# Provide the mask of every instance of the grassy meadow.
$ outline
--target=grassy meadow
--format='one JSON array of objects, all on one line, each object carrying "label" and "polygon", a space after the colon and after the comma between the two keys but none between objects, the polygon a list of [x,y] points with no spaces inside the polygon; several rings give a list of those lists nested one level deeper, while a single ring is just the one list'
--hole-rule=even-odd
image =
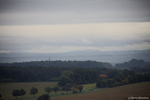
[{"label": "grassy meadow", "polygon": [[[67,93],[64,91],[60,91],[56,94],[58,94],[58,96],[54,96],[55,93],[53,92],[50,93],[51,97],[51,100],[111,100],[126,100],[124,99],[130,97],[134,97],[143,96],[150,97],[150,82],[143,82],[141,83],[131,84],[127,85],[110,88],[105,88],[100,90],[92,91],[87,91],[87,92],[84,90],[96,89],[96,85],[95,83],[91,84],[87,84],[83,85],[83,93],[70,94],[60,95],[59,94],[63,93]],[[26,95],[23,96],[24,100],[36,100],[38,96],[39,96],[45,93],[44,88],[48,86],[52,87],[57,86],[57,82],[24,82],[20,83],[0,83],[0,94],[2,95],[2,99],[7,100],[11,100],[16,98],[12,96],[12,91],[15,89],[19,89],[23,88],[26,92]],[[38,88],[38,92],[35,96],[35,99],[32,94],[31,96],[30,94],[30,90],[33,86],[34,87]],[[22,97],[18,97],[18,99],[22,100]]]},{"label": "grassy meadow", "polygon": [[[6,99],[4,100],[11,99],[9,100],[14,99],[16,98],[12,96],[12,94],[13,90],[18,89],[19,89],[23,88],[26,92],[26,94],[22,97],[24,98],[31,98],[34,96],[32,95],[30,95],[30,90],[32,87],[36,87],[38,89],[38,93],[36,95],[35,93],[35,97],[37,97],[47,92],[44,91],[45,87],[52,87],[57,86],[57,82],[20,82],[18,83],[0,83],[0,94],[2,95],[2,99]],[[21,98],[23,98],[20,96],[19,95],[18,99]],[[54,94],[54,92],[50,93],[53,94]]]}]

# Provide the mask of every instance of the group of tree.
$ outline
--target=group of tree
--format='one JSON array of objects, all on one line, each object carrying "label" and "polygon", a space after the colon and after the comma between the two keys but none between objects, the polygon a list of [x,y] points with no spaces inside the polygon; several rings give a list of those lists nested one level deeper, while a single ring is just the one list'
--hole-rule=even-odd
[{"label": "group of tree", "polygon": [[34,87],[32,87],[30,91],[30,93],[32,96],[33,94],[35,98],[35,94],[38,93],[38,89]]},{"label": "group of tree", "polygon": [[62,74],[62,75],[58,83],[58,86],[63,88],[64,90],[65,88],[65,86],[67,83],[79,85],[80,84],[84,84],[93,83],[97,81],[95,80],[99,77],[98,76],[97,72],[88,68],[76,68],[72,70],[63,71]]},{"label": "group of tree", "polygon": [[[115,66],[115,68],[120,69],[124,69],[124,68],[132,70],[134,67],[142,68],[146,69],[150,69],[149,66],[150,66],[150,62],[146,62],[143,60],[131,59],[133,60],[131,60],[127,62],[121,63],[117,63]],[[146,72],[146,70],[143,70],[143,72]]]},{"label": "group of tree", "polygon": [[[50,87],[45,87],[45,92],[46,92],[48,93],[40,96],[39,96],[37,100],[50,100],[50,98],[49,93],[53,91],[55,92],[55,94],[59,91],[59,87],[57,86],[56,86],[52,88]],[[81,85],[73,85],[69,83],[68,82],[65,86],[65,92],[66,90],[67,94],[71,87],[73,91],[73,93],[76,93],[78,89],[80,92],[81,92],[83,88],[83,86]],[[22,96],[22,99],[24,94],[25,96],[26,92],[24,89],[19,90],[17,89],[15,90],[13,90],[12,94],[15,98],[16,96],[16,100],[18,96]],[[30,94],[34,96],[35,98],[35,94],[38,93],[38,89],[34,87],[32,87],[30,91]]]},{"label": "group of tree", "polygon": [[49,93],[48,94],[41,95],[40,98],[39,96],[37,100],[50,100],[50,95],[49,94],[51,91],[52,93],[52,89],[55,93],[56,94],[58,90],[59,92],[59,87],[55,86],[57,87],[50,88],[52,87],[47,87],[45,88],[45,92]]},{"label": "group of tree", "polygon": [[27,82],[48,81],[58,81],[60,76],[61,76],[61,72],[69,69],[73,70],[77,68],[92,68],[96,67],[101,68],[107,67],[110,68],[111,66],[111,64],[109,63],[105,63],[93,61],[33,61],[31,62],[10,63],[0,63],[0,82]]},{"label": "group of tree", "polygon": [[[40,96],[40,98],[39,96],[37,100],[50,100],[50,98],[49,93],[52,92],[52,89],[55,93],[56,94],[58,90],[59,92],[59,87],[55,86],[57,87],[50,88],[52,87],[47,87],[45,88],[45,92],[46,92],[48,93]],[[73,85],[69,83],[68,82],[65,86],[65,90],[67,93],[68,95],[68,91],[72,89],[70,88],[72,88],[73,93],[77,93],[77,89],[78,90],[81,92],[83,88],[83,86],[81,85]],[[63,92],[63,94],[64,94],[64,93]]]},{"label": "group of tree", "polygon": [[150,63],[147,63],[147,65],[141,66],[136,66],[131,68],[130,70],[132,70],[137,73],[150,73]]},{"label": "group of tree", "polygon": [[[70,79],[76,84],[83,84],[96,82],[96,80],[98,76],[97,72],[88,68],[71,67],[40,67],[35,66],[33,67],[17,67],[13,66],[15,67],[0,67],[0,82],[31,82],[48,81],[54,81],[52,80],[58,81],[61,77],[61,76],[69,78]],[[69,71],[73,73],[69,75],[66,74],[63,76],[62,73],[69,70]],[[98,67],[98,69],[102,69],[100,68]]]},{"label": "group of tree", "polygon": [[22,99],[24,94],[25,96],[26,92],[24,89],[19,90],[17,89],[15,90],[13,90],[12,94],[15,98],[16,97],[17,100],[17,96],[22,96]]},{"label": "group of tree", "polygon": [[135,83],[147,81],[150,81],[150,73],[140,74],[138,74],[133,71],[130,71],[126,69],[121,71],[114,70],[113,74],[112,75],[107,77],[108,78],[100,77],[98,78],[96,83],[96,87],[102,88],[107,87],[113,87],[123,85]]},{"label": "group of tree", "polygon": [[150,62],[146,62],[143,60],[131,59],[133,60],[127,61],[129,62],[119,63],[118,65],[118,62],[115,66],[115,68],[120,69],[128,69],[133,71],[137,73],[150,73]]},{"label": "group of tree", "polygon": [[[52,93],[52,89],[55,93],[56,94],[58,90],[59,92],[59,87],[57,86],[52,88],[51,87],[47,87],[45,88],[45,92],[49,93],[46,95],[47,94],[45,94],[39,97],[38,100],[48,100],[46,99],[39,99],[42,98],[48,98],[46,97],[50,98],[49,94],[51,91]],[[22,99],[24,94],[25,96],[26,92],[24,89],[19,90],[17,89],[15,90],[13,90],[12,94],[15,98],[16,96],[16,100],[18,96],[22,96]],[[30,91],[30,94],[34,96],[35,98],[35,94],[38,93],[38,89],[34,87],[32,87]],[[0,94],[0,96],[1,96],[1,95]]]},{"label": "group of tree", "polygon": [[55,93],[56,94],[58,90],[59,92],[59,87],[57,86],[52,88],[51,87],[47,87],[45,88],[45,92],[49,93],[48,94],[48,96],[51,91],[52,93],[52,89]]},{"label": "group of tree", "polygon": [[0,67],[0,82],[31,82],[46,81],[50,81],[54,78],[60,77],[61,76],[61,72],[60,67],[40,67],[36,66],[32,67],[33,66],[24,67],[20,67],[12,66],[10,67]]},{"label": "group of tree", "polygon": [[[98,67],[85,68],[73,67],[40,67],[36,66],[32,67],[33,66],[24,67],[20,67],[13,66],[9,67],[0,67],[0,82],[31,82],[48,81],[59,81],[58,85],[61,87],[65,86],[66,83],[77,84],[83,84],[92,83],[96,82],[97,79],[100,74],[105,74],[110,78],[114,77],[115,73],[120,71],[122,70],[116,70],[112,68],[108,68],[102,67],[104,68]],[[138,68],[134,67],[133,68],[134,70],[139,71]],[[146,67],[149,68],[149,66]]]},{"label": "group of tree", "polygon": [[72,87],[73,93],[76,93],[78,89],[80,92],[81,92],[83,88],[83,86],[81,85],[76,85]]},{"label": "group of tree", "polygon": [[50,100],[50,95],[49,94],[51,91],[52,93],[52,89],[55,93],[56,94],[58,90],[59,92],[59,87],[55,86],[57,87],[50,88],[52,87],[47,87],[45,88],[45,92],[49,93],[48,94],[41,95],[40,98],[39,96],[37,100]]},{"label": "group of tree", "polygon": [[[13,90],[12,94],[15,98],[16,96],[16,100],[18,96],[22,96],[22,99],[24,94],[25,96],[26,92],[24,89],[19,90],[17,89],[15,90]],[[35,98],[35,94],[38,93],[38,89],[34,87],[32,87],[30,91],[30,93],[32,96],[33,94]]]}]

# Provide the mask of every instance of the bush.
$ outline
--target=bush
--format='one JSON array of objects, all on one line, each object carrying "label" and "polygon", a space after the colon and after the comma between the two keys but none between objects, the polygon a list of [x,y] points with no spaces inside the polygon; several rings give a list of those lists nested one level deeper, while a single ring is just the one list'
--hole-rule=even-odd
[{"label": "bush", "polygon": [[64,95],[64,93],[61,94]]}]

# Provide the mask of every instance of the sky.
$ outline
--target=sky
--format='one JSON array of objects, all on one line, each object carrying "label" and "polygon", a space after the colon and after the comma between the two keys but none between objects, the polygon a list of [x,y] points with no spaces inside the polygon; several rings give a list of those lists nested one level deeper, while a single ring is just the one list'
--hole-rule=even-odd
[{"label": "sky", "polygon": [[18,52],[41,53],[46,53],[65,52],[79,50],[92,50],[109,51],[132,50],[143,50],[150,49],[150,0],[0,0],[0,53]]}]

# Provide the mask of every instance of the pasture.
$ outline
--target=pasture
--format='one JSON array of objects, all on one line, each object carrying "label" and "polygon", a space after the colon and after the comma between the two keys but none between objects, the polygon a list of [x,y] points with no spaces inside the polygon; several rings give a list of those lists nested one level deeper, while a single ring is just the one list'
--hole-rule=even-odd
[{"label": "pasture", "polygon": [[[9,100],[14,99],[16,98],[12,96],[12,91],[16,89],[20,89],[23,88],[26,92],[26,93],[23,97],[23,99],[29,99],[27,100],[34,99],[38,97],[41,95],[47,93],[44,91],[45,87],[51,87],[51,88],[58,85],[56,84],[59,82],[16,82],[14,83],[0,83],[0,94],[2,95],[2,99]],[[94,83],[90,84],[86,84],[82,86],[84,87],[83,90],[87,90],[95,88],[96,84],[97,83]],[[36,95],[35,93],[35,98],[32,96],[34,95],[30,95],[30,90],[32,87],[36,87],[38,89],[38,93]],[[65,92],[67,91],[61,91],[57,92],[57,94],[67,93]],[[51,91],[53,92],[50,92],[50,95],[55,95],[55,92]],[[22,99],[21,95],[20,97],[19,95],[18,99]],[[72,94],[72,91],[68,91],[71,92]]]},{"label": "pasture", "polygon": [[[111,100],[125,100],[125,98],[132,97],[139,97],[137,96],[145,97],[143,96],[148,97],[150,98],[150,82],[144,82],[140,83],[132,84],[127,85],[110,88],[106,88],[99,90],[94,91],[90,91],[86,92],[85,90],[96,89],[96,85],[95,83],[91,84],[86,84],[82,86],[84,87],[83,90],[84,92],[82,93],[70,94],[61,95],[61,93],[67,93],[64,91],[60,91],[56,94],[59,94],[56,96],[54,92],[52,92],[50,93],[51,97],[50,100]],[[26,92],[26,96],[25,94],[23,98],[25,100],[36,100],[38,96],[39,96],[46,93],[44,90],[44,88],[48,86],[52,87],[57,86],[57,82],[26,82],[22,83],[9,83],[3,84],[5,83],[0,83],[0,94],[2,95],[2,99],[7,100],[11,100],[16,98],[12,96],[12,91],[15,89],[19,89],[23,88]],[[32,94],[31,96],[30,94],[30,90],[33,86],[34,87],[38,88],[38,92],[35,96],[35,99]],[[23,99],[21,98],[23,97],[18,97],[19,100]]]},{"label": "pasture", "polygon": [[[12,94],[13,90],[18,89],[19,89],[23,88],[26,92],[26,93],[23,97],[24,98],[31,98],[34,96],[32,95],[30,95],[30,90],[32,87],[36,87],[38,89],[38,93],[36,95],[35,93],[35,97],[37,97],[47,92],[44,91],[45,87],[52,87],[57,86],[57,82],[16,82],[14,83],[0,83],[0,94],[2,95],[2,99],[9,100],[14,99],[16,98],[12,96]],[[21,98],[23,98],[20,96],[19,95],[18,99]],[[50,93],[53,94],[54,94],[54,92]]]}]

